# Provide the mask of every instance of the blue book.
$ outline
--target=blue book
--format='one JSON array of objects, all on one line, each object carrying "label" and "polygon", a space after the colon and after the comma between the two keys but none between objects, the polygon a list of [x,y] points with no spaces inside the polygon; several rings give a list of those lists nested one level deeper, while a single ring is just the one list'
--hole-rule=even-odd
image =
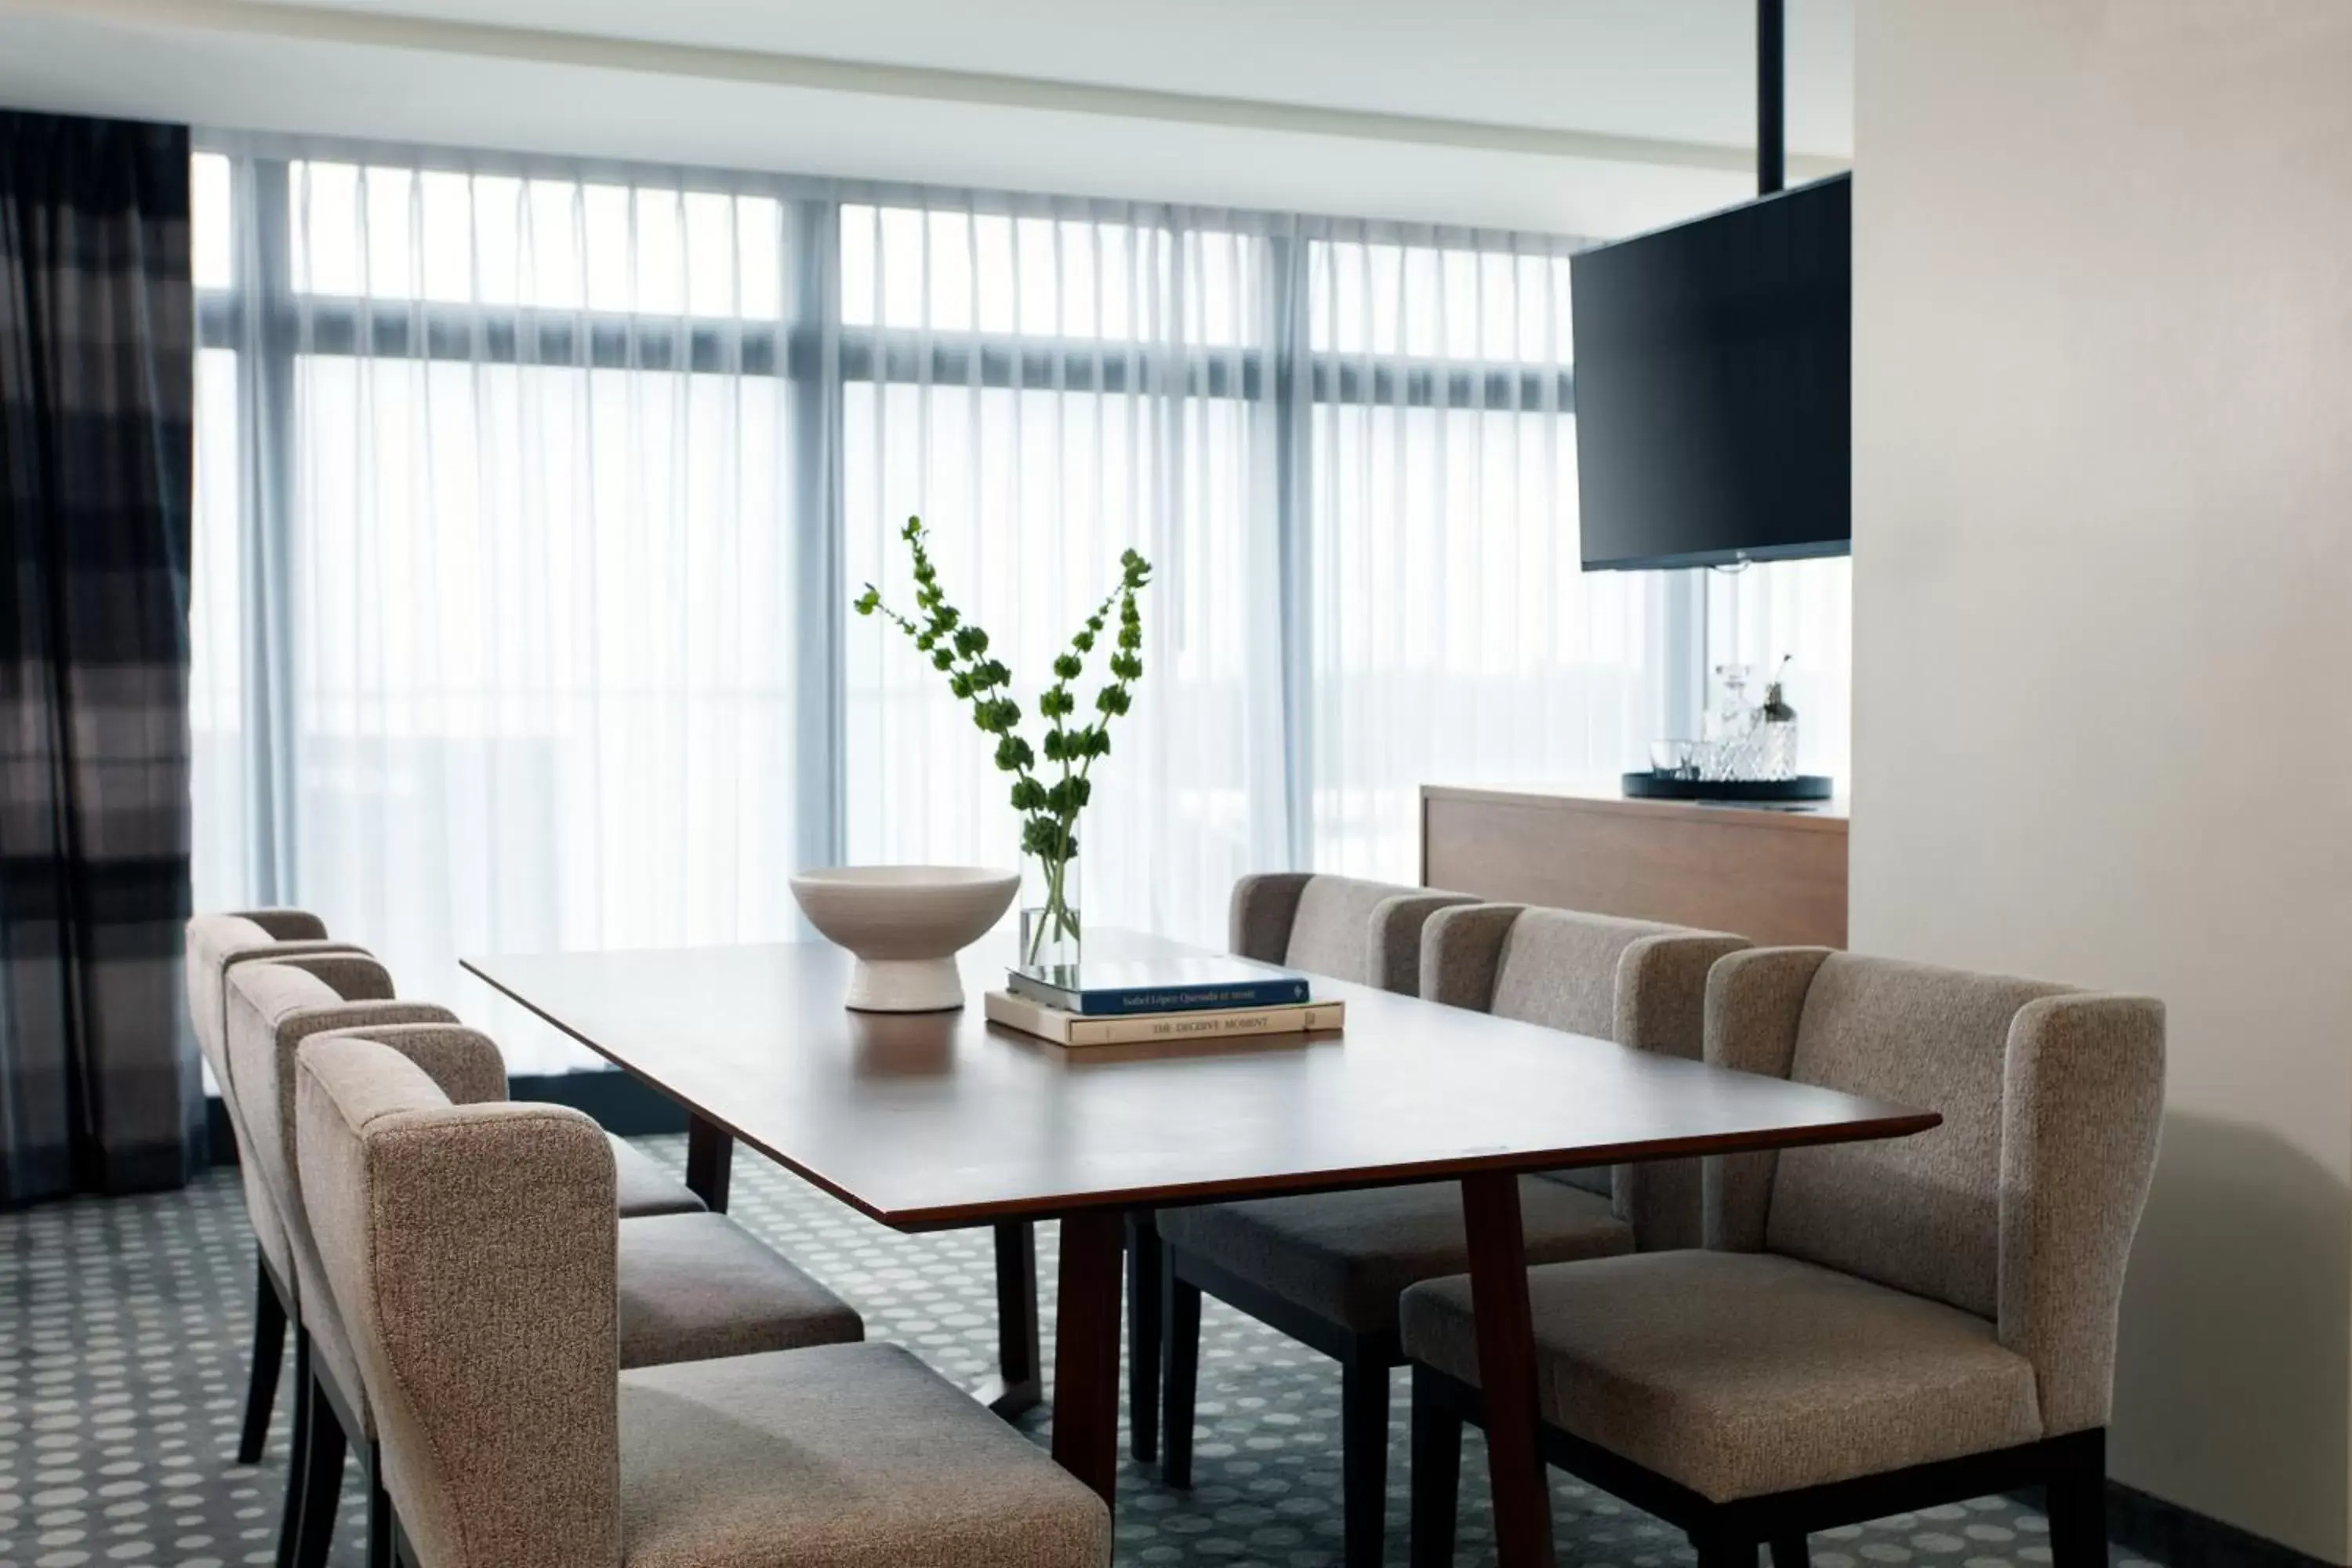
[{"label": "blue book", "polygon": [[1301,1004],[1309,1000],[1307,978],[1237,958],[1206,958],[1142,961],[1082,961],[1079,964],[1017,968],[1010,972],[1007,987],[1014,994],[1066,1013],[1093,1016],[1270,1007]]}]

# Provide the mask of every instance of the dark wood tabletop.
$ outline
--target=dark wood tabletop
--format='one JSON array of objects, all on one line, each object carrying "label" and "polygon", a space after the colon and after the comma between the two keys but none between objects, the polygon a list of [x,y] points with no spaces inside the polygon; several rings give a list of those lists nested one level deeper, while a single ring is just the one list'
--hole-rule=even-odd
[{"label": "dark wood tabletop", "polygon": [[[1108,1207],[1165,1206],[1239,1194],[1265,1194],[1901,1135],[1934,1126],[1937,1117],[1837,1092],[1639,1053],[1609,1042],[1319,978],[1315,992],[1346,1001],[1345,1033],[1167,1046],[1065,1048],[986,1023],[977,1001],[1002,972],[975,948],[962,963],[973,1005],[944,1015],[868,1015],[841,1006],[851,960],[828,943],[468,959],[466,967],[551,1023],[730,1133],[881,1222],[910,1231]],[[1192,951],[1135,932],[1090,932],[1088,952],[1128,957]]]},{"label": "dark wood tabletop", "polygon": [[[1011,1415],[1039,1394],[1031,1219],[1059,1218],[1053,1456],[1108,1500],[1116,1500],[1122,1249],[1152,1208],[1217,1199],[1459,1178],[1465,1214],[1498,1550],[1502,1568],[1545,1568],[1551,1557],[1517,1172],[1910,1135],[1937,1125],[1938,1116],[1827,1090],[1636,1052],[1608,1042],[1318,978],[1316,992],[1348,1005],[1344,1033],[1163,1046],[1063,1048],[988,1023],[977,1003],[1011,949],[1001,936],[963,955],[969,1005],[945,1015],[857,1015],[842,1006],[852,961],[819,943],[469,959],[474,973],[683,1106],[688,1114],[688,1184],[723,1210],[732,1143],[743,1142],[881,1222],[907,1230],[992,1224],[997,1228],[1002,1372],[990,1403]],[[1088,953],[1129,958],[1191,951],[1136,933],[1092,931]]]}]

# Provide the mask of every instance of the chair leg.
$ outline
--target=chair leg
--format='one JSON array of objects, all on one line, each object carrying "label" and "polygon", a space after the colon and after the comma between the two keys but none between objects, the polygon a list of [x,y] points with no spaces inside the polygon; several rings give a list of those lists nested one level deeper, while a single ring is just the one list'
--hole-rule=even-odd
[{"label": "chair leg", "polygon": [[286,1485],[286,1493],[276,1560],[277,1568],[292,1568],[299,1555],[306,1471],[311,1447],[312,1402],[307,1395],[311,1383],[310,1334],[297,1323],[295,1331],[293,1425]]},{"label": "chair leg", "polygon": [[257,1248],[256,1281],[257,1289],[248,1384],[242,1428],[236,1457],[238,1465],[258,1464],[264,1453],[283,1356],[288,1320],[283,1304]]},{"label": "chair leg", "polygon": [[309,1407],[309,1445],[302,1467],[300,1515],[292,1568],[325,1568],[331,1552],[348,1446],[346,1435],[316,1375],[308,1378],[301,1395]]},{"label": "chair leg", "polygon": [[1454,1412],[1442,1405],[1430,1387],[1426,1373],[1415,1367],[1410,1419],[1411,1500],[1410,1505],[1410,1562],[1413,1568],[1452,1568],[1456,1534],[1463,1422]]},{"label": "chair leg", "polygon": [[1157,1458],[1163,1300],[1163,1251],[1152,1212],[1147,1210],[1129,1213],[1127,1237],[1129,1273],[1129,1359],[1130,1449],[1135,1460],[1149,1463]]},{"label": "chair leg", "polygon": [[366,1461],[368,1490],[366,1529],[369,1568],[394,1568],[396,1535],[391,1501],[384,1486],[382,1466],[382,1440],[369,1446]]},{"label": "chair leg", "polygon": [[1165,1308],[1163,1317],[1165,1368],[1163,1405],[1162,1480],[1167,1485],[1181,1489],[1191,1487],[1202,1300],[1199,1288],[1181,1279],[1171,1258],[1163,1258]]},{"label": "chair leg", "polygon": [[2061,1458],[2054,1461],[2047,1484],[2047,1509],[2053,1568],[2104,1568],[2107,1553],[2104,1431],[2095,1431],[2064,1441]]},{"label": "chair leg", "polygon": [[1713,1531],[1694,1531],[1690,1533],[1698,1568],[1756,1568],[1756,1542]]},{"label": "chair leg", "polygon": [[1343,1521],[1344,1561],[1348,1568],[1378,1568],[1383,1558],[1389,1425],[1389,1368],[1368,1358],[1343,1362],[1342,1409]]},{"label": "chair leg", "polygon": [[1772,1568],[1810,1568],[1809,1539],[1801,1533],[1773,1537],[1769,1543]]}]

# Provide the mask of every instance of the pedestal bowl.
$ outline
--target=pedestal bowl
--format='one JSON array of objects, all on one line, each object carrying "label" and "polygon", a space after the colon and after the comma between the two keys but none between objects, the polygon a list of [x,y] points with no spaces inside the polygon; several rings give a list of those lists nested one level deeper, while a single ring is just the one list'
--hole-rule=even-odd
[{"label": "pedestal bowl", "polygon": [[954,954],[986,932],[1008,910],[1020,884],[1019,872],[985,868],[940,866],[872,866],[824,868],[800,872],[790,879],[791,889],[812,926],[858,959],[845,1002],[849,1008],[877,1012],[927,1012],[961,1007],[966,1000]]}]

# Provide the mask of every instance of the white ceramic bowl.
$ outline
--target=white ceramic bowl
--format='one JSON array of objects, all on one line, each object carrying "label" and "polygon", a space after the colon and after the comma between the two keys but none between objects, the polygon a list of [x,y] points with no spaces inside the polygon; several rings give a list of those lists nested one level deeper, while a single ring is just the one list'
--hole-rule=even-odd
[{"label": "white ceramic bowl", "polygon": [[1007,910],[1020,885],[1019,872],[975,867],[878,866],[814,869],[792,876],[789,884],[805,916],[821,933],[858,958],[845,1004],[854,1009],[881,1012],[937,1011],[962,1006],[965,998],[954,954],[986,932]]}]

